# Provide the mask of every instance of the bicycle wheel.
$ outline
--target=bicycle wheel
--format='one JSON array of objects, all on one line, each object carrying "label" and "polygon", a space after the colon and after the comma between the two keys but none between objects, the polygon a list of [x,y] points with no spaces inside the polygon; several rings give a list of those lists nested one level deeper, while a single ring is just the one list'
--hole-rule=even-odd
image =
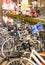
[{"label": "bicycle wheel", "polygon": [[22,62],[26,65],[33,65],[31,61],[29,61],[29,59],[25,57],[22,57],[21,59],[21,63]]},{"label": "bicycle wheel", "polygon": [[30,62],[29,62],[25,65],[34,65]]},{"label": "bicycle wheel", "polygon": [[18,59],[14,59],[10,61],[9,62],[7,65],[26,65],[22,62],[21,62],[19,58]]},{"label": "bicycle wheel", "polygon": [[2,54],[5,58],[5,56],[10,56],[12,51],[13,51],[14,43],[14,42],[13,38],[9,38],[9,39],[5,41],[2,45],[1,52],[2,50]]}]

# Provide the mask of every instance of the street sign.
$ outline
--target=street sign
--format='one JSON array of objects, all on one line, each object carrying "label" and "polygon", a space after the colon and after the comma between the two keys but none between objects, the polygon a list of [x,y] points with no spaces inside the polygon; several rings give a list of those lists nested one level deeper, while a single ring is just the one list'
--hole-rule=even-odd
[{"label": "street sign", "polygon": [[39,32],[44,31],[44,29],[42,23],[38,23],[38,24],[31,26],[31,31],[32,33],[36,33]]},{"label": "street sign", "polygon": [[43,31],[44,31],[44,29],[42,23],[38,23],[36,26],[36,27],[38,31],[38,32]]}]

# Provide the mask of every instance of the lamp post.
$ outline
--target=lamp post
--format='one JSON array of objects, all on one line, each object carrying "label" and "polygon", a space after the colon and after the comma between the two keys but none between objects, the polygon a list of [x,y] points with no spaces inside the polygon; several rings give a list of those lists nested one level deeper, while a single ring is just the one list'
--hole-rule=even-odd
[{"label": "lamp post", "polygon": [[36,1],[36,8],[35,6],[36,10],[37,12],[37,6],[38,8],[37,1],[38,0],[34,0]]},{"label": "lamp post", "polygon": [[3,15],[2,10],[2,0],[0,0],[0,22],[3,22],[2,15]]},{"label": "lamp post", "polygon": [[41,7],[41,0],[40,1],[40,9]]}]

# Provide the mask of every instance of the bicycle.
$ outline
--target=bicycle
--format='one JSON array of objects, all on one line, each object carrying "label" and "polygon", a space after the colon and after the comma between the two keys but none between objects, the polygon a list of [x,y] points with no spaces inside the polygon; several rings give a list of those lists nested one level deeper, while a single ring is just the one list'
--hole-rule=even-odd
[{"label": "bicycle", "polygon": [[6,40],[7,39],[11,36],[8,34],[7,28],[0,28],[0,50],[1,52],[1,48],[3,44]]},{"label": "bicycle", "polygon": [[[6,40],[6,42],[4,42],[4,44],[2,45],[2,49],[3,50],[2,53],[4,57],[7,56],[9,54],[10,57],[10,53],[12,57],[12,54],[11,53],[13,53],[13,49],[14,51],[17,51],[17,45],[15,46],[15,44],[14,44],[15,42],[14,42],[14,38],[13,37],[9,38],[9,40]],[[32,37],[33,35],[32,36],[29,36],[29,38],[27,37],[28,40],[27,41],[29,40],[31,44],[32,43],[33,46],[33,43],[37,43],[38,42],[40,44],[40,42],[38,40],[34,38],[34,39],[30,39],[34,37]],[[5,45],[8,49],[5,51],[6,52],[6,54],[4,53]],[[14,62],[15,60],[14,61],[12,60],[12,62],[9,61],[8,65],[11,63]],[[8,44],[9,41],[9,45],[7,46],[6,45]],[[32,46],[33,48],[35,48],[35,46],[34,47]],[[7,54],[7,52],[9,53]],[[23,41],[24,41],[25,39]],[[10,42],[12,42],[10,43]],[[11,43],[13,43],[11,44]],[[9,48],[8,47],[9,46]],[[26,37],[25,38],[26,38]],[[35,42],[36,41],[36,42]],[[13,44],[14,44],[14,45]],[[11,45],[12,45],[12,46]],[[16,60],[17,61],[17,60]],[[19,60],[20,61],[20,60]],[[12,65],[13,65],[13,64]]]},{"label": "bicycle", "polygon": [[[32,49],[31,54],[30,54],[30,52],[24,51],[23,54],[20,55],[19,58],[15,58],[15,56],[13,57],[13,56],[7,56],[7,59],[6,59],[8,62],[6,65],[16,65],[17,64],[17,65],[36,65],[36,63],[38,63],[38,65],[43,65],[41,64],[40,60],[45,64],[45,60],[34,49]],[[30,55],[31,55],[27,58],[27,57],[25,57],[25,54],[27,54],[27,53]],[[18,62],[18,63],[15,62]],[[33,59],[35,59],[33,60]],[[41,59],[39,60],[39,59]],[[36,60],[34,61],[34,60]],[[11,58],[12,58],[12,59]],[[20,62],[20,63],[19,63]]]},{"label": "bicycle", "polygon": [[[19,59],[14,59],[14,58],[10,60],[9,62],[7,63],[7,65],[16,65],[16,63],[18,61],[20,62],[20,64],[22,63],[22,65],[35,65],[35,63],[32,62],[31,60],[29,61],[30,58],[22,57],[22,56]],[[24,60],[28,61],[27,63],[23,62]],[[24,53],[25,54],[26,52]],[[22,60],[23,59],[23,60]],[[31,62],[30,62],[31,61]]]},{"label": "bicycle", "polygon": [[[19,51],[17,50],[17,46],[18,46],[17,42],[15,41],[16,38],[15,38],[15,36],[14,37],[13,36],[10,38],[8,39],[3,43],[2,48],[1,48],[2,54],[5,57],[6,54],[4,54],[8,52],[8,55],[9,55],[13,53],[13,51],[15,52],[15,51]],[[31,48],[35,48],[36,50],[39,51],[41,47],[42,49],[41,42],[38,40],[34,38],[33,40],[31,36],[27,34],[27,37],[24,36],[23,41],[22,42],[20,42],[20,44],[19,44],[21,46],[22,43],[27,43],[29,41],[30,44],[33,46]],[[35,45],[39,45],[40,46],[40,48]],[[25,40],[25,39],[27,39]],[[4,50],[6,50],[4,51]],[[27,42],[26,42],[27,41]]]},{"label": "bicycle", "polygon": [[[13,59],[8,58],[8,59],[5,58],[7,62],[7,64],[6,65],[36,65],[38,63],[38,65],[43,65],[41,63],[40,60],[45,64],[45,60],[35,50],[32,50],[32,51],[29,58],[24,57],[24,54],[27,54],[28,52],[24,52],[23,56],[22,54],[20,58],[15,58],[13,57]],[[32,59],[32,58],[34,58]],[[33,59],[35,59],[33,60]],[[36,60],[34,61],[34,60]],[[35,55],[36,55],[36,56]],[[37,58],[38,57],[38,58]],[[39,59],[40,59],[40,60]],[[4,61],[4,60],[3,61]],[[36,61],[36,62],[35,62]]]}]

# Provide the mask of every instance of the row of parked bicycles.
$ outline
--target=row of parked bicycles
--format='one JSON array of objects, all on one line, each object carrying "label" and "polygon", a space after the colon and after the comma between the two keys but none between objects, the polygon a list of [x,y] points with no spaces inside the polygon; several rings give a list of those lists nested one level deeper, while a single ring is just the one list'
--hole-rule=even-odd
[{"label": "row of parked bicycles", "polygon": [[[31,26],[33,25],[29,25],[27,22],[19,20],[18,19],[18,23],[16,22],[17,20],[14,20],[15,23],[16,24],[11,27],[4,27],[0,28],[0,56],[3,58],[0,60],[0,64],[2,64],[5,60],[6,62],[7,60],[6,65],[37,65],[35,64],[31,61],[29,61],[30,56],[33,49],[37,51],[37,52],[41,52],[45,51],[44,44],[44,42],[39,33],[38,31],[38,33],[34,33],[34,35],[31,31]],[[42,31],[42,33],[43,33],[43,32]]]}]

